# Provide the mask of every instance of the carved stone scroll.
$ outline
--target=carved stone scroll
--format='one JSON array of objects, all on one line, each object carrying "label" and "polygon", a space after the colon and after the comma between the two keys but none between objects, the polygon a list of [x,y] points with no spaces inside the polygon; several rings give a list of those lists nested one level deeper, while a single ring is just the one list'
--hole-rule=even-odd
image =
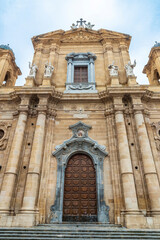
[{"label": "carved stone scroll", "polygon": [[9,129],[11,126],[11,124],[10,123],[0,122],[0,150],[5,150],[8,142],[9,134]]},{"label": "carved stone scroll", "polygon": [[154,137],[156,145],[157,150],[160,151],[160,121],[156,123],[154,123],[154,122],[150,125],[155,128],[156,132],[155,130],[155,136]]}]

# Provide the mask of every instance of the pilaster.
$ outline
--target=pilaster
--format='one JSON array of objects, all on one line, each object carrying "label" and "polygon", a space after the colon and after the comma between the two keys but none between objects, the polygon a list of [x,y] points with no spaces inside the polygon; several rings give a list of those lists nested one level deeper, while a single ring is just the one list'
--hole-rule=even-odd
[{"label": "pilaster", "polygon": [[10,152],[8,159],[7,165],[3,180],[0,196],[0,212],[5,213],[9,213],[10,211],[10,206],[12,198],[12,196],[15,186],[15,182],[17,177],[19,164],[19,160],[23,141],[24,135],[27,119],[28,114],[29,96],[25,96],[21,97],[21,103],[19,107],[19,114],[17,124],[15,131],[13,140]]},{"label": "pilaster", "polygon": [[36,203],[38,195],[41,169],[42,162],[43,156],[43,150],[45,134],[46,114],[48,100],[48,96],[42,95],[39,96],[38,114],[36,126],[35,131],[32,148],[29,167],[27,177],[24,195],[22,207],[21,212],[24,213],[35,213],[37,212]]},{"label": "pilaster", "polygon": [[143,113],[143,105],[142,105],[140,97],[137,97],[137,98],[133,96],[132,98],[134,113],[135,120],[138,136],[143,165],[144,172],[144,176],[146,183],[147,188],[151,207],[151,212],[153,215],[156,214],[160,214],[160,188],[157,174],[155,166],[154,159],[152,153],[152,151],[149,140],[145,123]]},{"label": "pilaster", "polygon": [[134,214],[139,212],[135,185],[131,160],[126,130],[123,113],[123,107],[122,98],[120,97],[115,97],[114,100],[115,119],[117,134],[118,146],[120,163],[121,175],[123,188],[124,200],[125,204],[126,214],[130,214],[132,213]]}]

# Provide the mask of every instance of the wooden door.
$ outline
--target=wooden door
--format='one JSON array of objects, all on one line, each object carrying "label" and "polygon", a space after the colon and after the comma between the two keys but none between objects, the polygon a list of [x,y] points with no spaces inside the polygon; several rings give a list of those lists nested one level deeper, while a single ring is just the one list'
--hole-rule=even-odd
[{"label": "wooden door", "polygon": [[91,221],[97,221],[97,208],[96,185],[96,174],[94,166],[92,160],[87,155],[81,154],[77,154],[73,156],[72,156],[68,162],[65,173],[64,191],[63,214],[63,221],[76,221],[80,222]]}]

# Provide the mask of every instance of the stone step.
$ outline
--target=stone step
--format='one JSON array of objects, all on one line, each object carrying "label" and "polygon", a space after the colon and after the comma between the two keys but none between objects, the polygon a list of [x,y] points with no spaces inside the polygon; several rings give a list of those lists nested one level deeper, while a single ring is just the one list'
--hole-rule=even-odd
[{"label": "stone step", "polygon": [[2,236],[1,238],[0,236],[0,239],[10,240],[10,239],[14,240],[14,239],[18,240],[16,239],[25,240],[47,240],[45,239],[50,240],[64,240],[62,239],[68,240],[72,240],[70,239],[74,240],[78,239],[83,240],[81,239],[86,240],[90,239],[99,240],[112,239],[116,240],[123,239],[128,239],[132,240],[139,239],[143,240],[146,239],[152,240],[150,239],[160,239],[159,237],[146,236],[136,237],[138,236],[133,237],[127,236],[123,237],[125,236],[119,236],[115,237],[113,236],[99,237],[94,238],[90,237],[86,237],[86,238],[83,236],[79,238],[75,237],[77,238],[65,237],[64,236],[60,237],[62,236],[56,237],[57,236],[53,237],[48,237],[50,238],[42,237],[35,237],[31,236],[27,237],[23,237],[19,236],[21,237],[6,236]]},{"label": "stone step", "polygon": [[65,223],[61,224],[53,224],[39,225],[35,227],[29,228],[11,227],[13,228],[0,228],[0,239],[7,240],[12,239],[12,240],[16,239],[27,240],[35,240],[33,239],[41,240],[45,239],[46,240],[58,240],[56,239],[63,240],[61,239],[70,240],[86,240],[90,239],[99,240],[112,239],[116,240],[121,239],[131,239],[129,240],[136,239],[160,239],[160,230],[150,229],[136,230],[138,229],[128,229],[120,227],[120,225],[114,225],[110,226],[110,224],[100,224],[90,223],[86,224],[82,223]]}]

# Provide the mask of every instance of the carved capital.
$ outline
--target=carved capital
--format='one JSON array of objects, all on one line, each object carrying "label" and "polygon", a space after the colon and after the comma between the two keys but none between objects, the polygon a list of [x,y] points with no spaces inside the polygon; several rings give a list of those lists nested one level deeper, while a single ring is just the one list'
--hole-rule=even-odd
[{"label": "carved capital", "polygon": [[135,112],[138,111],[143,111],[144,109],[143,104],[133,104],[133,109]]},{"label": "carved capital", "polygon": [[104,115],[105,113],[105,117],[109,116],[110,115],[114,114],[114,110],[112,109],[106,109]]},{"label": "carved capital", "polygon": [[126,45],[120,45],[119,48],[121,51],[128,51],[128,49]]},{"label": "carved capital", "polygon": [[139,114],[143,114],[142,110],[135,110],[134,108],[134,115]]},{"label": "carved capital", "polygon": [[113,51],[113,46],[111,45],[105,45],[105,50],[108,51]]},{"label": "carved capital", "polygon": [[47,112],[43,110],[39,110],[38,113],[38,115],[42,114],[46,116]]},{"label": "carved capital", "polygon": [[116,110],[115,113],[115,115],[119,114],[123,114],[123,110]]},{"label": "carved capital", "polygon": [[55,118],[57,114],[55,109],[51,108],[48,108],[47,115],[47,117]]}]

